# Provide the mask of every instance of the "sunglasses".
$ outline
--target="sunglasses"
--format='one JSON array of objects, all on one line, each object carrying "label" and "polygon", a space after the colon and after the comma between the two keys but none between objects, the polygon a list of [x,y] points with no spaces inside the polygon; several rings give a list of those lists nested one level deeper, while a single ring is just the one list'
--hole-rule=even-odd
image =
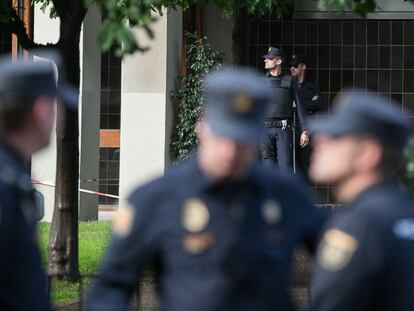
[{"label": "sunglasses", "polygon": [[291,64],[291,67],[293,67],[297,69],[299,66],[299,64]]}]

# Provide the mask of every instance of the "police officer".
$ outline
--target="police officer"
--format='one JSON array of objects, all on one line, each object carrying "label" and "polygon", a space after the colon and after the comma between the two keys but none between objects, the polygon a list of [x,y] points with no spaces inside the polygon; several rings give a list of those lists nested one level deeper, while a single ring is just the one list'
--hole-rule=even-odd
[{"label": "police officer", "polygon": [[292,310],[288,292],[292,254],[295,246],[302,242],[312,248],[317,238],[323,218],[310,202],[303,188],[290,174],[267,170],[256,162],[256,144],[263,134],[263,116],[269,97],[269,89],[264,86],[263,78],[244,69],[238,69],[211,74],[207,79],[205,88],[206,106],[198,131],[199,149],[195,159],[169,171],[166,175],[136,190],[129,199],[129,204],[122,207],[115,223],[113,240],[103,266],[102,271],[87,300],[87,310],[128,310],[128,303],[145,265],[149,263],[157,263],[159,274],[161,309],[166,311],[253,310]]},{"label": "police officer", "polygon": [[[290,70],[292,77],[298,81],[298,91],[300,98],[301,98],[306,109],[306,114],[309,116],[319,111],[322,106],[322,100],[319,88],[315,83],[307,79],[306,78],[307,63],[305,54],[293,54],[290,63]],[[301,127],[296,127],[296,138],[297,136],[296,149],[297,161],[298,167],[304,176],[307,177],[308,173],[309,163],[311,151],[311,145],[309,144],[303,147],[300,146],[299,138],[302,131]]]},{"label": "police officer", "polygon": [[331,310],[340,311],[398,310],[403,311],[414,310],[414,202],[402,191],[395,174],[402,165],[403,148],[410,133],[406,122],[401,115],[401,108],[374,94],[363,95],[348,92],[343,95],[339,103],[339,107],[328,120],[318,120],[311,129],[317,134],[314,138],[314,150],[311,161],[310,175],[318,183],[333,184],[336,188],[336,195],[346,205],[336,213],[328,224],[319,248],[312,286],[312,310],[319,311]]},{"label": "police officer", "polygon": [[298,90],[300,96],[306,109],[307,115],[311,115],[317,112],[321,109],[322,105],[322,100],[319,88],[316,83],[306,79],[306,75],[307,65],[306,56],[303,54],[293,54],[290,63],[290,70],[291,74],[298,82],[299,87]]},{"label": "police officer", "polygon": [[58,89],[55,80],[55,68],[51,62],[45,61],[11,63],[11,56],[0,59],[0,255],[0,310],[33,311],[42,311],[49,310],[49,305],[47,297],[46,278],[43,271],[36,239],[36,230],[37,211],[35,205],[34,193],[26,166],[33,153],[47,146],[49,142],[49,137],[54,125],[56,96],[61,96],[65,103],[74,107],[77,98],[69,87],[61,85]]},{"label": "police officer", "polygon": [[266,118],[264,123],[267,134],[262,144],[262,156],[265,166],[277,164],[279,168],[283,169],[292,168],[293,160],[293,138],[292,134],[293,116],[293,101],[296,103],[299,127],[303,130],[300,134],[300,146],[305,147],[309,141],[309,135],[307,130],[305,121],[306,109],[298,92],[298,83],[289,75],[282,74],[282,66],[284,59],[283,51],[274,47],[270,47],[264,56],[265,69],[268,71],[266,75],[273,94],[272,102],[266,114]]}]

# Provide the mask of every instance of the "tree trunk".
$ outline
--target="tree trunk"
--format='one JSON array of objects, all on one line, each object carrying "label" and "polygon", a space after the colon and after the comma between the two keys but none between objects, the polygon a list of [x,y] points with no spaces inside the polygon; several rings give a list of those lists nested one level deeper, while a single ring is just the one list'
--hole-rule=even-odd
[{"label": "tree trunk", "polygon": [[[62,116],[64,120],[63,125],[57,127],[57,156],[55,201],[53,217],[51,227],[49,247],[49,274],[52,278],[59,279],[66,278],[74,282],[79,278],[78,255],[78,192],[79,170],[79,145],[78,141],[79,131],[78,112],[66,109],[63,105],[59,105],[58,110],[58,116]],[[79,45],[81,25],[84,15],[64,18],[61,18],[59,48],[63,56],[64,67],[66,70],[67,80],[75,87],[79,88],[80,82]]]},{"label": "tree trunk", "polygon": [[233,57],[233,61],[234,65],[244,66],[248,66],[250,57],[249,53],[251,38],[251,31],[255,22],[255,18],[248,13],[245,9],[239,9],[234,12],[233,17],[233,23],[232,40],[233,44],[232,47]]}]

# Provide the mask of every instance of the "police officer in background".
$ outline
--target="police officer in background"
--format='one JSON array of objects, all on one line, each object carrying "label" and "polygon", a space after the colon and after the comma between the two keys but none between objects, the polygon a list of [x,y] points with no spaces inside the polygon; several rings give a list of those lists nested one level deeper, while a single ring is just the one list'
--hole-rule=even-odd
[{"label": "police officer in background", "polygon": [[306,75],[307,65],[306,56],[303,54],[293,54],[290,63],[290,70],[291,74],[298,82],[299,86],[298,91],[306,110],[307,115],[311,115],[317,112],[321,109],[322,105],[322,100],[319,88],[316,83],[306,79]]},{"label": "police officer in background", "polygon": [[[307,63],[305,54],[293,54],[290,63],[290,70],[291,74],[298,82],[298,93],[306,109],[306,114],[309,116],[319,111],[322,106],[322,100],[319,88],[314,82],[309,81],[306,77]],[[307,177],[308,173],[311,150],[311,145],[309,144],[301,148],[299,139],[302,132],[301,128],[297,125],[296,132],[297,141],[295,146],[296,148],[296,156],[298,167],[304,176]]]},{"label": "police officer in background", "polygon": [[33,153],[40,150],[48,145],[50,134],[54,127],[56,96],[60,97],[67,104],[74,107],[77,101],[76,93],[67,86],[61,85],[57,89],[54,66],[50,61],[24,62],[11,63],[11,55],[0,59],[0,255],[0,310],[21,311],[41,311],[50,310],[47,296],[46,277],[43,271],[40,255],[36,239],[36,230],[37,212],[35,204],[34,192],[29,174],[26,168]]},{"label": "police officer in background", "polygon": [[255,310],[292,310],[288,293],[292,255],[296,244],[304,243],[312,249],[317,239],[323,218],[310,202],[304,189],[292,175],[272,170],[267,170],[256,162],[256,143],[261,139],[263,132],[263,117],[270,95],[261,77],[245,69],[217,72],[207,77],[205,88],[206,107],[198,130],[199,148],[196,158],[167,172],[165,176],[137,189],[131,196],[127,205],[122,206],[114,226],[114,236],[100,274],[87,299],[87,311],[128,310],[130,299],[145,265],[155,262],[159,271],[161,309],[166,311]]},{"label": "police officer in background", "polygon": [[340,106],[328,120],[317,120],[311,130],[315,132],[313,154],[311,160],[310,175],[316,182],[334,185],[336,189],[336,195],[346,205],[336,213],[328,224],[319,248],[311,293],[313,311],[347,311],[392,310],[405,311],[414,310],[414,201],[403,192],[396,178],[396,172],[401,168],[403,161],[403,148],[407,141],[409,133],[408,125],[401,115],[401,108],[374,94],[359,94],[346,92],[339,102]]},{"label": "police officer in background", "polygon": [[266,118],[264,123],[267,134],[262,144],[262,157],[265,165],[272,165],[277,164],[278,167],[282,169],[292,168],[293,160],[293,119],[294,115],[293,108],[293,101],[296,103],[299,126],[302,130],[299,137],[300,143],[300,147],[305,147],[309,142],[309,134],[306,127],[306,108],[299,95],[298,87],[298,82],[293,79],[291,75],[286,75],[282,73],[282,66],[284,59],[283,51],[274,47],[270,47],[264,56],[265,69],[268,71],[266,75],[268,79],[272,92],[272,101],[266,113]]}]

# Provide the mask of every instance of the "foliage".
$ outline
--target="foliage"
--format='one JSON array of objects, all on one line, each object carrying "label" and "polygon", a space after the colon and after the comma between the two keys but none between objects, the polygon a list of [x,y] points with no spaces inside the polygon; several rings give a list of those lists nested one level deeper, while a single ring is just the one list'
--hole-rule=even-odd
[{"label": "foliage", "polygon": [[52,0],[31,0],[31,4],[33,5],[37,4],[41,4],[40,8],[43,13],[45,13],[48,8],[50,8],[49,12],[49,16],[52,20],[53,19],[58,17],[58,15],[54,7],[53,8]]},{"label": "foliage", "polygon": [[164,9],[176,9],[179,7],[184,10],[193,4],[202,3],[212,3],[218,7],[226,17],[232,16],[234,10],[245,9],[250,13],[257,16],[261,16],[275,11],[279,17],[286,13],[292,7],[294,0],[286,0],[282,1],[278,0],[206,0],[136,0],[85,0],[86,5],[89,6],[94,3],[100,8],[106,17],[102,24],[99,35],[99,41],[103,50],[107,51],[110,47],[114,45],[118,56],[140,50],[146,50],[148,47],[142,47],[138,42],[131,28],[137,26],[143,28],[148,36],[152,39],[153,33],[150,27],[151,23],[155,20],[154,13],[162,15]]},{"label": "foliage", "polygon": [[181,82],[181,87],[177,90],[172,92],[171,98],[173,102],[178,107],[177,118],[178,118],[171,146],[173,155],[178,160],[184,160],[194,150],[197,143],[196,132],[196,125],[202,109],[203,103],[203,78],[205,74],[212,70],[217,70],[220,68],[223,56],[220,52],[214,51],[208,43],[206,37],[198,39],[195,34],[186,34],[192,41],[187,48],[187,66],[188,74],[182,77]]},{"label": "foliage", "polygon": [[[80,272],[82,276],[95,274],[108,244],[111,231],[111,223],[107,222],[81,222],[79,225],[79,258]],[[79,283],[72,283],[65,281],[54,281],[52,285],[52,303],[60,302],[78,298]],[[50,227],[50,223],[40,223],[38,228],[40,249],[41,251],[44,267],[47,267],[47,259],[48,253],[47,249],[48,245]],[[89,280],[84,283],[84,287],[88,284]]]},{"label": "foliage", "polygon": [[[99,42],[103,51],[108,51],[113,45],[118,56],[131,53],[137,50],[144,51],[149,47],[141,46],[132,29],[134,27],[141,27],[149,37],[153,38],[153,33],[150,26],[156,20],[154,13],[163,14],[165,9],[174,9],[181,8],[184,10],[193,4],[202,3],[211,3],[218,7],[225,17],[231,17],[235,11],[244,10],[250,14],[259,17],[269,14],[273,14],[279,18],[285,14],[290,12],[293,7],[294,0],[70,0],[73,1],[83,1],[85,8],[87,9],[94,4],[99,8],[106,17],[102,23],[98,37]],[[364,16],[369,12],[374,10],[376,5],[375,0],[319,0],[324,4],[342,10],[349,8],[353,11]],[[45,12],[49,9],[49,15],[52,19],[58,17],[58,12],[54,9],[54,4],[64,5],[67,0],[31,0],[32,4],[37,3],[41,5],[41,9]],[[8,0],[0,0],[0,23],[6,23],[10,21],[10,5]]]},{"label": "foliage", "polygon": [[[279,18],[288,13],[292,10],[295,0],[143,0],[84,0],[88,8],[93,2],[101,9],[103,14],[108,17],[102,23],[99,35],[99,41],[103,50],[107,51],[113,44],[116,48],[116,52],[118,56],[134,52],[136,50],[146,50],[148,47],[142,47],[137,40],[132,31],[131,26],[143,28],[148,36],[152,39],[153,33],[150,27],[151,23],[155,20],[153,13],[158,13],[162,15],[165,8],[174,9],[181,8],[184,10],[194,4],[201,3],[210,3],[216,6],[226,18],[232,17],[235,11],[243,10],[259,18],[266,15],[271,14]],[[320,2],[337,9],[342,10],[349,8],[354,12],[363,16],[375,9],[376,5],[375,0],[320,0]],[[35,0],[38,1],[53,1],[51,0]]]},{"label": "foliage", "polygon": [[339,0],[324,0],[320,2],[320,3],[324,4],[327,8],[331,7],[334,9],[338,9],[342,11],[346,10],[350,10],[353,12],[365,17],[367,13],[374,11],[376,7],[376,1],[374,0]]}]

